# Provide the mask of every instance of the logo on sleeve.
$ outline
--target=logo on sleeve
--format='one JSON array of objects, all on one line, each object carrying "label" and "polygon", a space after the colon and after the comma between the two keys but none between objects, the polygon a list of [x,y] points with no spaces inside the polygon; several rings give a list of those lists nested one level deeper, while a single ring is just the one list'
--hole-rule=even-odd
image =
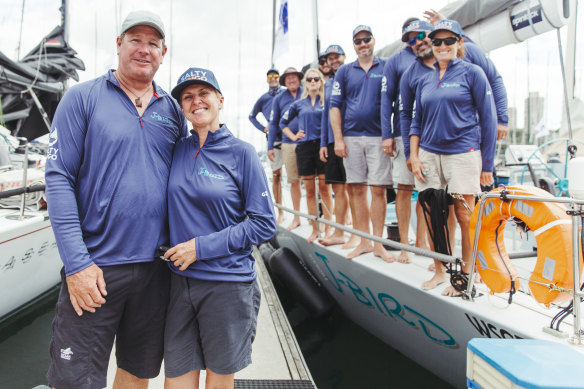
[{"label": "logo on sleeve", "polygon": [[387,92],[387,78],[384,76],[383,76],[381,84],[381,92]]},{"label": "logo on sleeve", "polygon": [[341,93],[340,83],[337,81],[336,80],[333,84],[332,95],[340,95]]},{"label": "logo on sleeve", "polygon": [[272,109],[270,112],[269,119],[269,121],[272,121],[273,119],[274,113]]},{"label": "logo on sleeve", "polygon": [[61,359],[67,360],[71,360],[73,353],[70,347],[69,348],[63,349],[60,350],[60,355]]},{"label": "logo on sleeve", "polygon": [[58,131],[56,127],[55,127],[53,131],[51,132],[49,136],[49,140],[47,152],[47,158],[51,160],[56,160],[58,156],[58,148],[54,147],[58,141]]},{"label": "logo on sleeve", "polygon": [[288,120],[289,112],[289,110],[287,110],[282,117],[284,120]]}]

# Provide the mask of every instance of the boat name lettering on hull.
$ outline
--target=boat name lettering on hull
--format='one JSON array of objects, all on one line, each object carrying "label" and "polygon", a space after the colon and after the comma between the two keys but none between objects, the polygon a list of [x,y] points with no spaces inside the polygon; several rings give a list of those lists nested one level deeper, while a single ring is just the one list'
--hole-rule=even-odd
[{"label": "boat name lettering on hull", "polygon": [[14,269],[19,259],[22,264],[28,264],[34,256],[36,251],[36,257],[41,257],[47,254],[47,249],[56,249],[56,242],[43,241],[37,251],[34,248],[29,248],[25,250],[23,254],[19,255],[11,255],[9,260],[4,263],[0,268],[4,272]]},{"label": "boat name lettering on hull", "polygon": [[337,276],[330,266],[328,258],[320,253],[315,252],[316,256],[321,259],[329,274],[328,280],[339,293],[344,294],[348,290],[352,294],[356,301],[370,308],[375,309],[383,315],[395,320],[401,320],[407,325],[422,331],[429,339],[441,345],[449,347],[457,347],[457,341],[445,330],[428,318],[412,308],[399,302],[396,298],[384,292],[375,293],[368,287],[363,288],[340,270],[336,270]]},{"label": "boat name lettering on hull", "polygon": [[524,338],[513,334],[506,330],[498,327],[490,323],[471,315],[465,313],[465,315],[468,320],[473,326],[481,336],[490,338],[511,339],[522,339]]}]

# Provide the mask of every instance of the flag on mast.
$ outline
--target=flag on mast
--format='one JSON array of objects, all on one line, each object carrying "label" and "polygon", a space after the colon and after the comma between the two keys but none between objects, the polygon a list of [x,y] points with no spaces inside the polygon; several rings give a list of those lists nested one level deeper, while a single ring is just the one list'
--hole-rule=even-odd
[{"label": "flag on mast", "polygon": [[279,14],[276,34],[274,46],[272,62],[274,63],[277,58],[288,50],[289,44],[289,36],[288,13],[288,0],[284,0],[281,2]]}]

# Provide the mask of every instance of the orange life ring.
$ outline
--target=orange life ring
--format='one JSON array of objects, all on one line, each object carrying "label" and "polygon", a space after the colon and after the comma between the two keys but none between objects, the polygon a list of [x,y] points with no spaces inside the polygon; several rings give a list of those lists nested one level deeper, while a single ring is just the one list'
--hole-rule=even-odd
[{"label": "orange life ring", "polygon": [[[519,281],[516,270],[509,259],[504,242],[504,229],[507,221],[512,217],[522,220],[534,234],[537,242],[537,262],[529,281],[529,286],[532,296],[539,302],[548,306],[553,302],[560,302],[571,298],[570,294],[551,289],[548,285],[552,284],[567,289],[572,289],[573,283],[572,260],[572,219],[566,212],[565,206],[559,203],[535,201],[512,200],[506,202],[497,197],[486,201],[478,244],[476,266],[481,277],[490,290],[491,294],[509,292],[513,286],[516,291],[519,287]],[[510,195],[554,197],[544,190],[530,186],[519,185],[505,188]],[[478,202],[472,214],[470,226],[470,237],[473,242],[476,228],[479,206]],[[580,246],[580,267],[582,270],[582,251]],[[499,193],[502,189],[498,188],[489,193]]]}]

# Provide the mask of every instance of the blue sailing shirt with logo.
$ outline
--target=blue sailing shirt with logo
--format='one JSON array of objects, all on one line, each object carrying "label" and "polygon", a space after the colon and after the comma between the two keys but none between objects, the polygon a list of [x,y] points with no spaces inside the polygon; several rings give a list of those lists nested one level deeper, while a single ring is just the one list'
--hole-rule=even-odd
[{"label": "blue sailing shirt with logo", "polygon": [[[270,115],[269,131],[268,136],[268,150],[272,150],[274,147],[274,142],[279,141],[283,143],[296,143],[281,132],[282,128],[279,124],[282,116],[293,102],[299,99],[304,89],[298,88],[295,98],[288,89],[280,93],[274,98]],[[294,134],[298,129],[297,120],[293,120],[288,126]]]},{"label": "blue sailing shirt with logo", "polygon": [[167,186],[175,143],[179,138],[187,135],[187,126],[183,115],[175,100],[154,83],[154,95],[141,117],[110,69],[106,75],[74,86],[65,94],[58,107],[51,128],[51,147],[46,165],[46,191],[49,214],[66,275],[74,274],[94,264],[101,266],[153,261],[157,247],[168,242]]},{"label": "blue sailing shirt with logo", "polygon": [[384,68],[384,78],[381,88],[381,118],[382,140],[401,136],[399,124],[399,102],[400,98],[399,87],[400,80],[403,74],[415,61],[416,57],[411,48],[407,45],[404,49],[393,55],[388,59]]},{"label": "blue sailing shirt with logo", "polygon": [[480,67],[456,58],[449,63],[440,81],[438,66],[419,81],[416,92],[415,111],[409,134],[420,136],[420,147],[425,150],[437,154],[459,154],[481,149],[482,171],[492,173],[497,130],[497,124],[495,107],[491,89],[484,73]]},{"label": "blue sailing shirt with logo", "polygon": [[309,96],[307,96],[303,99],[293,102],[280,121],[280,127],[283,128],[288,127],[289,123],[297,118],[298,130],[303,130],[305,134],[304,138],[297,140],[298,144],[314,140],[320,139],[321,133],[321,124],[324,107],[321,103],[320,97],[316,95],[315,103],[313,107]]},{"label": "blue sailing shirt with logo", "polygon": [[273,102],[273,98],[286,89],[278,86],[277,88],[270,88],[270,90],[262,95],[255,103],[249,116],[250,121],[256,128],[262,132],[264,132],[265,127],[257,119],[257,115],[261,112],[269,125],[269,120]]},{"label": "blue sailing shirt with logo", "polygon": [[381,85],[385,60],[374,56],[373,64],[366,73],[357,60],[351,63],[342,65],[338,70],[334,80],[330,103],[330,108],[346,108],[342,118],[343,136],[381,136],[380,106],[381,102]]},{"label": "blue sailing shirt with logo", "polygon": [[267,178],[256,151],[250,144],[234,137],[226,126],[222,125],[217,131],[208,133],[204,145],[200,148],[198,134],[193,131],[190,137],[181,139],[176,146],[170,175],[168,201],[170,232],[170,240],[172,247],[195,238],[196,261],[183,271],[179,271],[173,263],[169,263],[170,269],[178,274],[195,279],[218,281],[245,282],[253,281],[256,277],[252,252],[253,247],[271,238],[276,232],[275,216]]}]

